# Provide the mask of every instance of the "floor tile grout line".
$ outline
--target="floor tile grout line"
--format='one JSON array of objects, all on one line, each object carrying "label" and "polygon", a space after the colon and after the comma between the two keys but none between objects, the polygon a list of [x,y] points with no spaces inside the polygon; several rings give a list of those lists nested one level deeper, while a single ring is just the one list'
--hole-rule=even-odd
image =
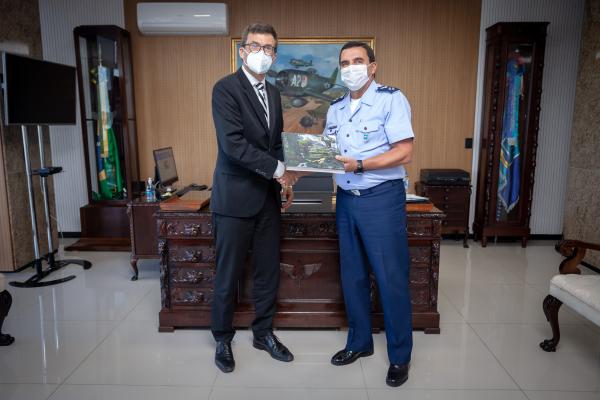
[{"label": "floor tile grout line", "polygon": [[149,297],[151,293],[155,288],[150,287],[147,291],[136,304],[132,307],[130,311],[125,314],[121,321],[126,321],[129,316],[146,298],[147,297]]},{"label": "floor tile grout line", "polygon": [[525,391],[526,390],[521,390],[521,393],[522,391],[524,397],[528,400],[532,400],[531,399]]},{"label": "floor tile grout line", "polygon": [[84,357],[66,377],[59,383],[57,387],[52,393],[46,400],[49,400],[68,380],[77,369],[101,346],[120,325],[120,322],[115,325],[99,343]]},{"label": "floor tile grout line", "polygon": [[[116,322],[115,326],[111,330],[76,366],[57,386],[53,392],[45,399],[48,400],[54,395],[83,364],[112,334],[125,320],[128,316],[145,298],[150,292],[153,288],[149,288],[147,293],[143,296],[121,320],[109,322]],[[96,321],[85,321],[88,322],[98,322]],[[101,322],[106,322],[105,320]]]},{"label": "floor tile grout line", "polygon": [[[547,325],[547,322],[509,322],[487,321],[483,322],[473,321],[469,321],[452,301],[451,299],[441,287],[438,287],[438,291],[442,293],[446,298],[448,302],[458,313],[464,320],[465,323],[482,324],[497,324],[510,325],[514,324],[523,325]],[[580,321],[570,322],[560,321],[560,325],[567,325],[571,326],[576,325],[587,326],[588,328],[593,330],[595,328],[591,324],[584,320]],[[578,316],[572,310],[568,310],[569,313],[575,316]],[[524,284],[527,286],[532,286],[529,284]]]},{"label": "floor tile grout line", "polygon": [[364,367],[364,365],[361,359],[359,358],[358,360],[360,364],[361,374],[363,381],[364,388],[367,393],[367,399],[369,399],[370,398],[368,394],[366,377]]},{"label": "floor tile grout line", "polygon": [[[458,309],[450,300],[450,299],[445,292],[438,288],[438,289],[445,298],[445,299],[450,306],[451,306],[453,310],[457,312],[457,313],[463,320],[464,321],[458,323],[465,323],[467,322],[466,319]],[[438,296],[438,301],[436,307],[439,305],[439,293]],[[437,311],[439,312],[439,308]],[[442,323],[441,321],[439,322]],[[441,315],[440,318],[441,319]]]},{"label": "floor tile grout line", "polygon": [[502,364],[496,355],[490,348],[483,338],[482,338],[474,327],[469,323],[467,323],[467,324],[471,330],[472,330],[492,356],[493,356],[496,361],[502,368],[511,379],[517,387],[528,399],[523,389],[518,383],[511,373],[510,374],[506,367]]},{"label": "floor tile grout line", "polygon": [[214,391],[216,382],[218,378],[219,372],[217,371],[213,380],[210,391],[207,398],[210,400]]}]

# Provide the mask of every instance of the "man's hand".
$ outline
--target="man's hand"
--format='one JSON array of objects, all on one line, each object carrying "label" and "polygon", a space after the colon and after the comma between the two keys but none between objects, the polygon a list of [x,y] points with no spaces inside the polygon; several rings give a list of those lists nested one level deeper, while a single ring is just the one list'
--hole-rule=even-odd
[{"label": "man's hand", "polygon": [[292,205],[294,194],[293,190],[291,186],[284,186],[283,185],[281,194],[286,196],[286,201],[282,207],[282,211],[284,211]]},{"label": "man's hand", "polygon": [[283,187],[289,186],[293,186],[297,181],[299,179],[300,175],[295,172],[291,171],[285,171],[283,177],[282,175],[279,179],[278,177],[277,180],[281,185]]},{"label": "man's hand", "polygon": [[357,169],[358,165],[357,160],[354,159],[349,157],[340,156],[336,156],[335,158],[340,161],[344,162],[344,170],[347,172],[353,172]]}]

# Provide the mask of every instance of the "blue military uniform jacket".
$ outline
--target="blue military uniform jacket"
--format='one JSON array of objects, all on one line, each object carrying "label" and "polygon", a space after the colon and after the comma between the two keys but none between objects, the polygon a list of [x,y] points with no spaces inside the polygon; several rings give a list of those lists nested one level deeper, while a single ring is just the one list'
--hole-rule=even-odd
[{"label": "blue military uniform jacket", "polygon": [[[410,106],[406,98],[399,89],[380,85],[373,81],[363,95],[357,108],[352,113],[350,107],[350,95],[348,94],[332,102],[328,112],[324,134],[336,136],[338,147],[341,155],[363,160],[385,152],[391,148],[390,144],[414,137],[411,122],[411,113]],[[341,188],[346,190],[370,188],[386,181],[405,178],[406,172],[403,166],[366,172],[359,175],[351,173],[336,174],[336,182]]]}]

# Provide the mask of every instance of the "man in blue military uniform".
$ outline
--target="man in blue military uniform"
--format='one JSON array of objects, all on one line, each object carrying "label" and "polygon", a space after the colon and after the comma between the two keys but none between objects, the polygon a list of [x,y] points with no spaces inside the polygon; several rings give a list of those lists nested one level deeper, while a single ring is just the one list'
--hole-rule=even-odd
[{"label": "man in blue military uniform", "polygon": [[333,365],[347,365],[362,357],[373,354],[370,314],[371,309],[369,265],[374,273],[383,306],[388,356],[390,363],[386,381],[389,386],[399,386],[407,380],[412,348],[412,318],[409,288],[409,263],[406,220],[404,180],[407,176],[403,165],[411,161],[414,137],[409,103],[398,89],[379,85],[374,80],[377,67],[373,51],[366,43],[350,42],[342,47],[339,58],[342,82],[350,89],[350,93],[332,102],[328,113],[324,134],[335,135],[346,173],[336,175],[337,191],[337,225],[340,246],[341,278],[349,327],[346,347],[334,355],[331,361]]}]

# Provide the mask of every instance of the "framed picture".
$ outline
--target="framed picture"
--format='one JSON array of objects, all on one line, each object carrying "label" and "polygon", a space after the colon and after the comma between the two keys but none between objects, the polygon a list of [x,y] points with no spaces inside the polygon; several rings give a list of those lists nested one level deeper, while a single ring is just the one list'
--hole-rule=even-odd
[{"label": "framed picture", "polygon": [[[311,133],[322,133],[325,125],[327,112],[331,101],[345,94],[347,90],[341,82],[338,62],[340,49],[347,41],[358,41],[368,43],[373,49],[375,44],[375,38],[308,38],[282,39],[278,40],[277,56],[276,60],[267,74],[267,80],[278,88],[281,94],[285,132]],[[231,66],[232,72],[238,69],[243,63],[238,53],[242,38],[233,38],[231,44]]]}]

